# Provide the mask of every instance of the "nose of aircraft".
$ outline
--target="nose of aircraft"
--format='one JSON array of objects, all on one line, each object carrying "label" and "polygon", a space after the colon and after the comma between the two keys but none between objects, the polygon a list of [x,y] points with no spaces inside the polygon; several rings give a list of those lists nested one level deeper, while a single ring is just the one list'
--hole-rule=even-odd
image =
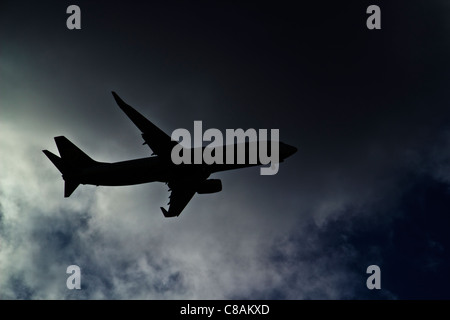
[{"label": "nose of aircraft", "polygon": [[290,145],[287,145],[287,157],[288,157],[292,155],[298,151],[299,150],[295,147]]},{"label": "nose of aircraft", "polygon": [[281,143],[281,147],[280,149],[282,158],[284,159],[289,157],[298,151],[299,150],[295,147],[284,143]]}]

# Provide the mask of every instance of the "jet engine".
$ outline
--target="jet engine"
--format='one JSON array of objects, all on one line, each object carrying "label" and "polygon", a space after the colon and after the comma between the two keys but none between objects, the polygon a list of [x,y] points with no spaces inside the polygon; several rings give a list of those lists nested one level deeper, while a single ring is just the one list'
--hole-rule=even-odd
[{"label": "jet engine", "polygon": [[202,194],[206,194],[220,192],[222,189],[222,184],[220,179],[209,179],[200,184],[200,185],[197,190],[197,193]]}]

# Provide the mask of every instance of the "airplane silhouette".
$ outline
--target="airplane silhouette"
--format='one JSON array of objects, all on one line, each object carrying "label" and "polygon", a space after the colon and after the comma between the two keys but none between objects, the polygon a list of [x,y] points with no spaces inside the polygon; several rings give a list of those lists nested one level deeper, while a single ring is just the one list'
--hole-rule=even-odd
[{"label": "airplane silhouette", "polygon": [[[178,143],[133,108],[124,102],[116,93],[112,92],[116,102],[124,112],[141,131],[145,143],[152,149],[153,153],[151,157],[111,163],[99,162],[92,159],[64,136],[54,137],[60,157],[47,150],[42,151],[59,170],[65,183],[64,192],[64,197],[69,197],[80,184],[84,184],[108,186],[122,186],[139,184],[157,181],[167,183],[171,192],[169,206],[169,210],[160,207],[165,217],[174,217],[180,214],[195,194],[215,193],[222,190],[221,179],[207,179],[211,174],[216,172],[253,166],[262,165],[259,161],[255,164],[246,163],[238,165],[235,160],[234,164],[183,164],[175,165],[171,159],[171,151]],[[279,142],[279,161],[282,162],[297,151],[295,147]],[[248,142],[246,142],[246,155],[248,158]],[[232,147],[238,147],[235,143]]]}]

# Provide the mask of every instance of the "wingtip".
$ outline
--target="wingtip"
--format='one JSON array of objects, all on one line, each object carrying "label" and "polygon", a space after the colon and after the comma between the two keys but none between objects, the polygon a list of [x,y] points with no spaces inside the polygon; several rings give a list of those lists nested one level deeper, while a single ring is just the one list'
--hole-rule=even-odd
[{"label": "wingtip", "polygon": [[129,107],[119,95],[114,91],[112,91],[112,94],[116,102],[119,106],[119,107],[123,109],[125,107]]},{"label": "wingtip", "polygon": [[115,91],[111,91],[111,92],[113,96],[116,101],[119,99],[120,99],[120,98],[116,92]]},{"label": "wingtip", "polygon": [[164,216],[167,217],[169,216],[167,210],[165,208],[161,207],[160,208]]},{"label": "wingtip", "polygon": [[165,208],[161,207],[160,207],[163,214],[165,218],[171,218],[177,216],[179,215],[174,215],[169,213]]}]

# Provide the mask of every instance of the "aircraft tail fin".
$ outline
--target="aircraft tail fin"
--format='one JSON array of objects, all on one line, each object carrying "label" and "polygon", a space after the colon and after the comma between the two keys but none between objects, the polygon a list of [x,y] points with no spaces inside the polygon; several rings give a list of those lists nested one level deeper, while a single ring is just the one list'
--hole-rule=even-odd
[{"label": "aircraft tail fin", "polygon": [[75,167],[86,167],[95,164],[96,162],[64,136],[59,136],[54,138],[59,152],[62,160],[70,166]]},{"label": "aircraft tail fin", "polygon": [[81,183],[76,178],[76,171],[82,168],[85,168],[96,164],[97,162],[91,158],[64,136],[54,137],[60,156],[58,156],[47,150],[43,150],[43,152],[58,169],[63,175],[63,179],[65,180],[64,197],[69,197],[79,185]]}]

